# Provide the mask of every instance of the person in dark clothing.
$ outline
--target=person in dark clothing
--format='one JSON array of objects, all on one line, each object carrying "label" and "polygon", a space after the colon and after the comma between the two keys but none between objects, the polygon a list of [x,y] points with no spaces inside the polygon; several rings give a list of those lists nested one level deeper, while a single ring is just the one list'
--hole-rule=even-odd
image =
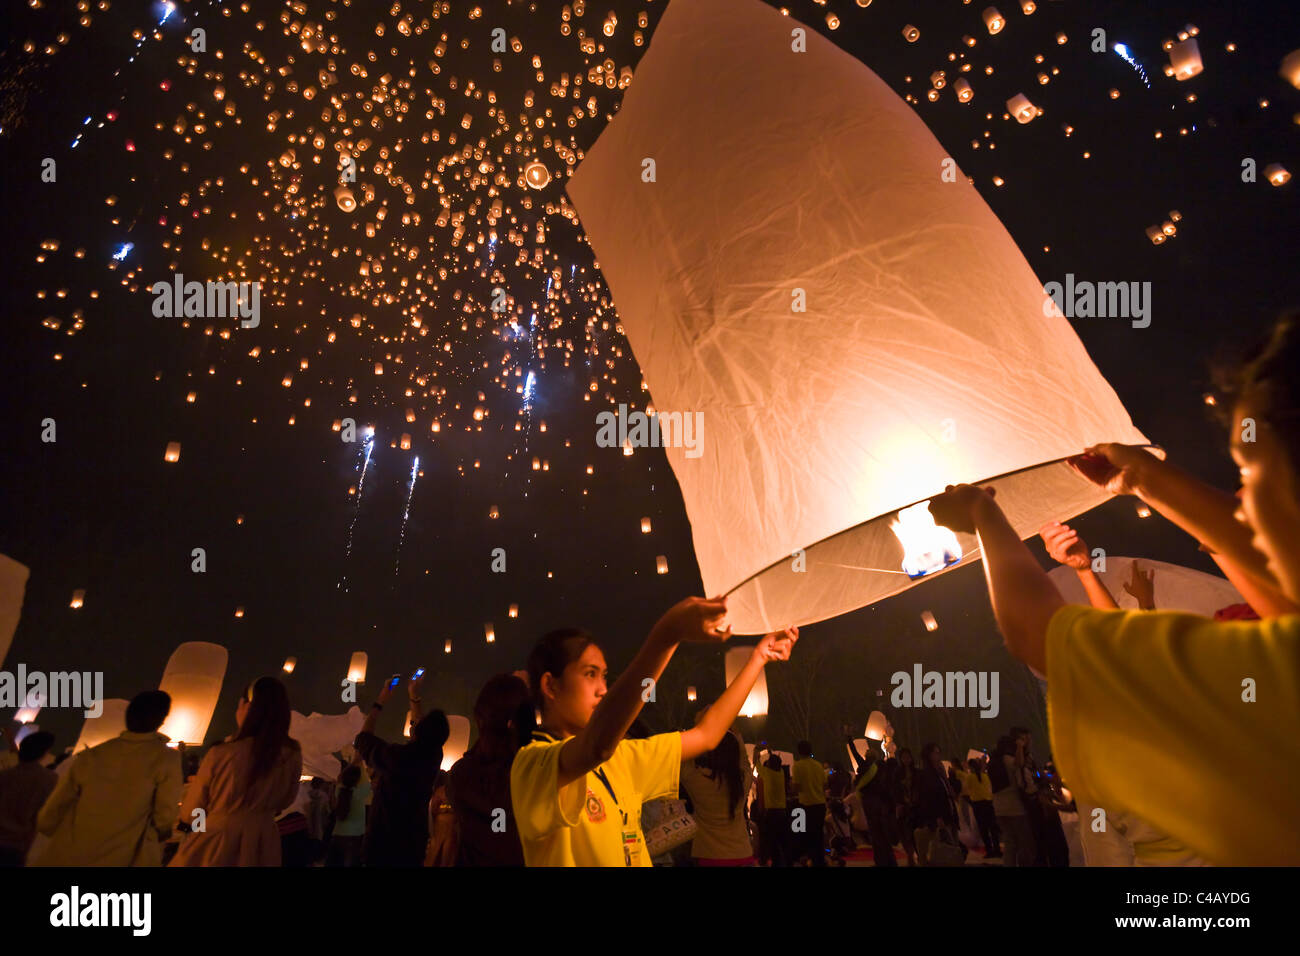
[{"label": "person in dark clothing", "polygon": [[875,866],[897,866],[891,836],[890,818],[894,812],[890,791],[891,773],[877,758],[868,745],[865,756],[858,753],[852,737],[847,741],[850,754],[855,764],[855,776],[854,789],[859,792],[867,821]]},{"label": "person in dark clothing", "polygon": [[395,684],[387,681],[355,741],[355,747],[373,771],[374,793],[363,850],[364,865],[378,867],[419,867],[423,865],[428,839],[428,807],[442,759],[443,747],[451,731],[446,715],[438,709],[422,717],[419,692],[423,680],[421,676],[408,683],[411,713],[411,743],[398,745],[388,743],[374,734],[374,725]]},{"label": "person in dark clothing", "polygon": [[18,749],[19,764],[0,773],[0,866],[18,867],[22,865],[36,834],[36,822],[39,811],[55,787],[58,777],[48,766],[52,759],[49,753],[54,743],[54,736],[48,732],[39,731],[28,734],[21,742]]},{"label": "person in dark clothing", "polygon": [[475,702],[474,715],[478,730],[478,741],[450,770],[447,792],[458,826],[457,866],[525,866],[521,841],[515,824],[509,786],[511,767],[517,750],[530,740],[535,717],[527,683],[513,674],[500,674],[488,680]]},{"label": "person in dark clothing", "polygon": [[[957,818],[955,800],[946,771],[942,764],[941,753],[938,744],[930,743],[923,748],[921,759],[922,766],[917,773],[916,807],[915,816],[917,824],[917,851],[922,864],[928,859],[929,844],[941,827],[948,827],[955,836],[957,829]],[[926,846],[922,848],[922,831],[927,834]]]}]

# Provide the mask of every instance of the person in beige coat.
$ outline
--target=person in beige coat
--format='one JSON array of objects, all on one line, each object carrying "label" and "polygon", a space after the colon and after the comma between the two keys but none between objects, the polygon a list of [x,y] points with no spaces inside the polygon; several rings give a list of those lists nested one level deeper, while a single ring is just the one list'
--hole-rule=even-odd
[{"label": "person in beige coat", "polygon": [[182,773],[179,755],[167,746],[168,738],[157,732],[171,708],[170,696],[160,691],[147,691],[134,697],[126,712],[126,732],[76,756],[38,813],[37,831],[52,838],[27,865],[34,866],[161,866],[161,843],[176,825],[182,785]]},{"label": "person in beige coat", "polygon": [[280,835],[274,818],[295,800],[302,771],[302,748],[289,736],[290,710],[285,686],[273,677],[262,677],[249,687],[240,701],[236,716],[240,729],[233,741],[210,747],[186,791],[180,810],[180,822],[191,829],[169,866],[279,866],[281,862]]}]

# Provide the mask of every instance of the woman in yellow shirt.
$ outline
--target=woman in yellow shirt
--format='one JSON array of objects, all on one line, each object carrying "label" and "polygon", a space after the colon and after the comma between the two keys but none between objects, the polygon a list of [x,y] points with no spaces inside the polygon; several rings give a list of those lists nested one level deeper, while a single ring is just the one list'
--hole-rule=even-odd
[{"label": "woman in yellow shirt", "polygon": [[651,866],[640,824],[641,803],[678,794],[680,765],[715,748],[728,731],[766,662],[788,659],[799,632],[794,628],[766,635],[758,643],[743,670],[693,729],[631,741],[624,738],[680,642],[722,643],[731,636],[725,621],[725,599],[687,598],[673,607],[660,619],[627,669],[607,690],[605,657],[590,634],[574,629],[551,632],[538,641],[528,660],[529,683],[541,720],[530,742],[516,754],[511,770],[511,799],[527,866]]},{"label": "woman in yellow shirt", "polygon": [[[1180,612],[1104,610],[1067,605],[987,491],[963,484],[932,500],[929,508],[938,523],[979,537],[994,612],[1010,652],[1047,678],[1049,723],[1055,761],[1079,798],[1090,804],[1137,816],[1215,865],[1294,865],[1300,862],[1300,827],[1295,810],[1300,783],[1300,615],[1290,614],[1258,621],[1220,622]],[[1300,324],[1294,316],[1279,321],[1269,341],[1232,381],[1232,454],[1242,477],[1241,503],[1138,447],[1103,443],[1073,462],[1079,473],[1116,494],[1135,494],[1264,587],[1292,604],[1300,600],[1300,386],[1293,371],[1300,366]],[[1231,764],[1206,761],[1205,754],[1232,751]]]}]

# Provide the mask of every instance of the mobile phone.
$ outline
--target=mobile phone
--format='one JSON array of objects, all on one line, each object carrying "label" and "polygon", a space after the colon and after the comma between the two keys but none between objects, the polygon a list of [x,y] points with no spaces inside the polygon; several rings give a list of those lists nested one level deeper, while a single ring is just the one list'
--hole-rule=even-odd
[{"label": "mobile phone", "polygon": [[389,685],[390,689],[394,688],[400,683],[401,675],[399,674],[393,674],[390,681]]},{"label": "mobile phone", "polygon": [[423,676],[425,669],[424,667],[419,667],[412,676],[412,680],[416,680]]}]

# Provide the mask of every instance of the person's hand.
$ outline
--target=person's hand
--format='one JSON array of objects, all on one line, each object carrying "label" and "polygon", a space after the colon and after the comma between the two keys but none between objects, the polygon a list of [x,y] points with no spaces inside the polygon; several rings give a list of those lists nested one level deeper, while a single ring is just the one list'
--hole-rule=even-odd
[{"label": "person's hand", "polygon": [[1113,443],[1102,443],[1088,448],[1083,455],[1067,459],[1067,464],[1085,479],[1105,489],[1114,495],[1139,495],[1144,472],[1153,464],[1158,464],[1160,460],[1143,447]]},{"label": "person's hand", "polygon": [[1088,547],[1075,530],[1060,522],[1050,522],[1042,527],[1039,533],[1050,557],[1061,564],[1077,570],[1086,570],[1090,567],[1089,551]]},{"label": "person's hand", "polygon": [[1139,607],[1144,610],[1151,610],[1155,608],[1153,583],[1154,575],[1154,570],[1144,573],[1136,560],[1132,562],[1130,581],[1124,584],[1124,590],[1138,601]]},{"label": "person's hand", "polygon": [[731,636],[731,629],[726,620],[726,597],[707,599],[697,597],[689,597],[670,608],[656,624],[652,634],[672,644],[687,642],[710,643],[726,642]]},{"label": "person's hand", "polygon": [[764,664],[770,661],[781,661],[788,660],[799,635],[797,627],[790,627],[783,630],[767,634],[755,645],[752,656],[760,660]]},{"label": "person's hand", "polygon": [[986,500],[991,502],[996,493],[994,489],[962,484],[956,486],[948,485],[943,493],[930,500],[929,510],[936,523],[957,532],[975,534],[975,508]]},{"label": "person's hand", "polygon": [[377,696],[377,701],[381,706],[386,704],[392,693],[393,687],[391,678],[385,680]]},{"label": "person's hand", "polygon": [[413,698],[419,698],[422,696],[421,691],[425,680],[426,674],[422,674],[417,678],[412,678],[408,683],[408,697]]}]

